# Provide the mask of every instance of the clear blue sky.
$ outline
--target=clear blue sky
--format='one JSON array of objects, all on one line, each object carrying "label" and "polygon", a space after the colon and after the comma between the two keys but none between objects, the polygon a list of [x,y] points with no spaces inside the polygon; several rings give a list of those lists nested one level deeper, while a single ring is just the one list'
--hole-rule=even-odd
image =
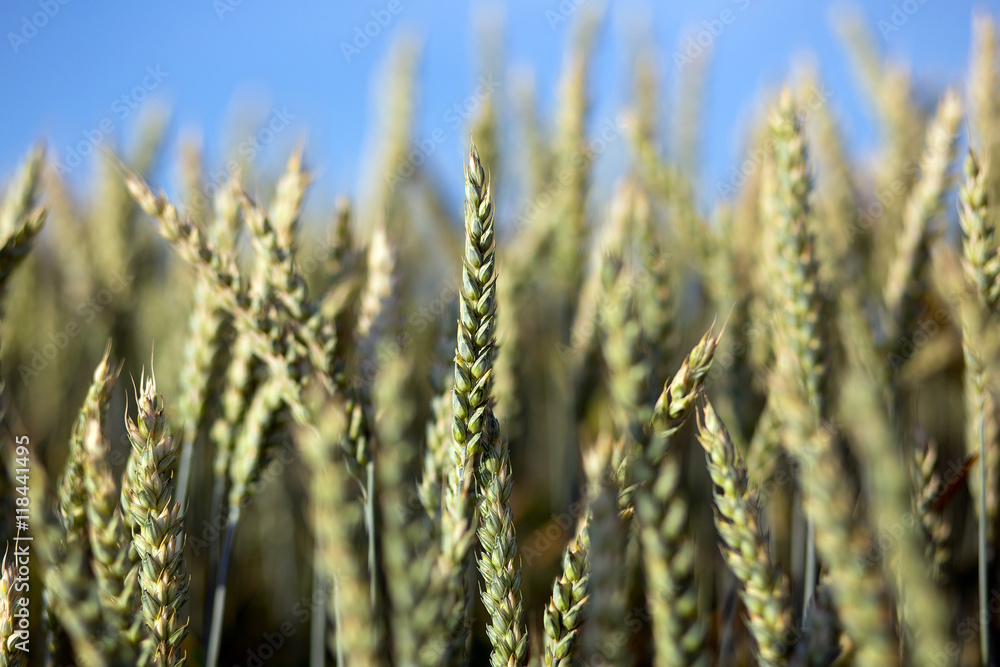
[{"label": "clear blue sky", "polygon": [[[534,69],[544,109],[551,113],[559,69],[573,20],[553,23],[561,8],[575,15],[578,0],[479,2],[412,0],[346,2],[238,0],[191,0],[99,3],[80,0],[5,0],[0,7],[0,87],[5,99],[0,147],[0,178],[7,179],[33,140],[45,138],[56,158],[66,160],[67,149],[100,133],[118,144],[129,137],[137,112],[130,107],[132,92],[163,100],[173,109],[170,146],[183,130],[200,130],[210,159],[219,164],[226,138],[240,140],[232,126],[233,111],[252,99],[262,115],[281,109],[291,117],[263,157],[280,161],[297,139],[306,138],[308,162],[320,172],[321,199],[329,201],[338,192],[358,192],[360,158],[373,125],[371,86],[397,33],[414,31],[423,40],[417,138],[444,126],[445,138],[430,160],[441,177],[460,173],[467,132],[444,121],[449,108],[474,90],[478,74],[473,22],[481,9],[504,6],[504,53],[508,71]],[[656,39],[668,88],[677,73],[672,59],[687,25],[700,30],[703,20],[732,19],[712,41],[714,50],[706,119],[705,172],[707,184],[724,177],[737,162],[742,132],[760,89],[780,84],[795,54],[814,53],[854,149],[862,154],[873,142],[872,127],[829,19],[832,4],[791,0],[716,0],[701,2],[611,2],[593,72],[594,120],[610,118],[626,103],[630,80],[625,67],[637,22]],[[911,63],[919,89],[932,91],[962,79],[969,59],[971,14],[976,7],[998,14],[999,0],[977,3],[964,0],[869,1],[861,7],[883,49]],[[342,46],[374,17],[391,18],[359,53],[345,57]],[[73,184],[84,185],[90,171],[86,164],[70,174]],[[160,184],[172,184],[175,170],[170,163],[156,175]],[[898,30],[880,36],[879,21],[892,21],[895,5]]]}]

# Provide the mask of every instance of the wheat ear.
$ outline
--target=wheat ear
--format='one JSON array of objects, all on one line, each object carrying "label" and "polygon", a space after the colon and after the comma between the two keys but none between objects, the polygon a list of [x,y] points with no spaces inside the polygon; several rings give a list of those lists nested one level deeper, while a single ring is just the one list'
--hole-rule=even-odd
[{"label": "wheat ear", "polygon": [[803,498],[804,511],[813,519],[817,551],[827,571],[827,580],[838,615],[855,649],[855,663],[860,667],[899,666],[898,639],[893,629],[885,583],[877,568],[868,567],[867,556],[872,537],[865,523],[854,519],[858,500],[849,485],[844,483],[848,476],[838,454],[833,447],[832,434],[817,422],[814,409],[805,402],[805,390],[786,366],[795,362],[787,359],[788,350],[785,346],[778,358],[779,369],[772,379],[771,394],[786,426],[783,444],[800,465],[800,485],[810,490]]},{"label": "wheat ear", "polygon": [[120,369],[111,366],[110,361],[111,344],[109,340],[104,354],[93,374],[92,382],[73,428],[69,442],[69,451],[67,461],[58,484],[59,515],[68,539],[76,540],[83,544],[85,553],[89,552],[89,544],[87,540],[86,497],[85,476],[84,471],[86,458],[83,446],[84,435],[89,420],[96,420],[98,424],[102,423],[108,407],[108,402]]},{"label": "wheat ear", "polygon": [[473,143],[465,173],[465,222],[466,236],[459,307],[454,386],[452,397],[452,428],[453,450],[444,502],[444,520],[442,530],[442,554],[451,572],[448,625],[450,648],[463,651],[468,635],[466,572],[472,561],[470,536],[475,534],[476,504],[473,486],[479,457],[490,445],[487,430],[495,420],[491,410],[496,302],[494,213],[489,181]]},{"label": "wheat ear", "polygon": [[126,430],[132,445],[132,456],[136,459],[134,495],[131,504],[134,524],[133,543],[141,561],[138,580],[142,593],[142,611],[149,633],[147,637],[152,663],[158,667],[182,667],[188,658],[181,647],[189,622],[180,615],[187,600],[188,580],[183,555],[185,538],[183,528],[183,509],[174,500],[174,486],[171,468],[178,450],[166,422],[162,396],[157,393],[155,378],[140,378],[141,387],[136,397],[138,412],[136,420],[126,420]]},{"label": "wheat ear", "polygon": [[698,439],[704,450],[713,486],[715,506],[715,522],[722,541],[722,551],[727,563],[743,587],[741,597],[747,609],[749,628],[758,646],[758,659],[762,665],[783,665],[791,647],[793,626],[787,578],[777,572],[770,556],[768,539],[759,523],[760,510],[759,501],[749,489],[745,465],[738,457],[727,432],[710,403],[706,401],[699,424]]}]

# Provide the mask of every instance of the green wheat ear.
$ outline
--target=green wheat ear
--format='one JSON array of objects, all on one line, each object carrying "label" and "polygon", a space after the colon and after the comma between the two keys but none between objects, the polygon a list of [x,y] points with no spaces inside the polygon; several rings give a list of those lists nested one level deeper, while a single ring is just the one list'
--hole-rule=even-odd
[{"label": "green wheat ear", "polygon": [[141,378],[136,397],[138,418],[126,420],[126,430],[132,445],[130,464],[133,479],[129,489],[128,509],[131,513],[134,547],[140,560],[138,580],[142,595],[141,612],[147,626],[146,649],[156,667],[182,667],[186,662],[186,653],[180,648],[187,631],[188,620],[181,618],[181,611],[187,600],[188,581],[183,554],[184,545],[183,510],[174,500],[174,483],[171,469],[177,454],[176,444],[168,428],[164,412],[163,398],[157,391],[155,379],[151,376]]}]

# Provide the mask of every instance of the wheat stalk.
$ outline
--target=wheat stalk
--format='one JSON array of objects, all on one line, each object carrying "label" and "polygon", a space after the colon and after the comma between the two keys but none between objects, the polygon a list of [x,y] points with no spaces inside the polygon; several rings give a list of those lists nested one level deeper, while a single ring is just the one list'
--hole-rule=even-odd
[{"label": "wheat stalk", "polygon": [[934,233],[930,224],[940,211],[947,183],[947,172],[953,157],[957,131],[962,111],[960,99],[955,91],[947,91],[940,101],[933,121],[927,129],[924,153],[920,163],[921,178],[907,198],[903,214],[903,225],[889,269],[884,291],[884,299],[888,313],[888,328],[890,332],[890,348],[894,353],[902,343],[903,336],[911,330],[918,300],[923,292],[924,276]]}]

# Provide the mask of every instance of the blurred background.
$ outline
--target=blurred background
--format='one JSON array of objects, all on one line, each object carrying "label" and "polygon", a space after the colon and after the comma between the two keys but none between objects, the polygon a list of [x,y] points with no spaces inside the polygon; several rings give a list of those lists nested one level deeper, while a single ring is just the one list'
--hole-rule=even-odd
[{"label": "blurred background", "polygon": [[[567,53],[586,53],[587,127],[595,164],[583,195],[593,229],[604,223],[614,185],[636,162],[625,130],[648,91],[654,95],[659,152],[683,168],[704,217],[716,225],[714,203],[733,199],[759,165],[750,139],[775,91],[797,71],[813,82],[799,93],[833,112],[858,192],[856,213],[881,198],[874,173],[885,146],[915,160],[923,143],[886,136],[878,103],[898,98],[916,110],[917,135],[946,87],[966,88],[975,13],[998,11],[997,4],[938,0],[873,1],[851,7],[780,0],[597,4],[575,0],[462,3],[409,0],[277,3],[258,0],[180,0],[170,3],[85,3],[81,0],[9,0],[0,5],[0,85],[7,94],[0,144],[0,179],[9,184],[33,144],[44,143],[49,167],[41,201],[52,208],[40,245],[10,283],[0,356],[12,401],[52,477],[60,470],[73,418],[109,337],[125,365],[108,421],[120,471],[128,446],[121,429],[127,395],[155,345],[157,378],[170,410],[176,401],[194,278],[135,208],[107,154],[111,150],[200,221],[213,194],[237,172],[251,195],[267,203],[292,151],[301,146],[314,183],[305,201],[303,249],[313,258],[310,288],[332,285],[343,259],[319,256],[341,195],[354,203],[357,239],[364,240],[384,212],[390,239],[399,241],[405,281],[398,327],[415,336],[420,380],[413,387],[423,419],[443,372],[432,364],[436,340],[454,345],[447,318],[458,271],[465,152],[475,124],[496,127],[492,146],[479,145],[494,174],[501,242],[508,241],[540,194],[533,157],[551,155],[573,72]],[[559,422],[574,411],[563,349],[589,363],[591,339],[580,346],[545,298],[522,286],[531,301],[521,326],[526,356],[512,372],[522,384],[523,421],[511,434],[516,484],[514,507],[525,570],[525,611],[535,630],[570,529],[581,479],[574,423]],[[294,624],[278,660],[301,665],[307,653],[312,550],[300,470],[295,463],[277,471],[283,484],[269,484],[254,501],[237,539],[222,662],[248,664],[266,634],[286,620]],[[200,664],[206,577],[200,563],[219,535],[201,491],[195,491],[188,523],[192,586],[190,654]],[[961,361],[952,345],[945,365],[927,372],[951,378],[928,395],[948,406],[925,425],[944,434],[943,450],[960,451]],[[670,370],[724,308],[704,297],[701,279],[689,281],[682,296]],[[744,331],[732,324],[726,387],[748,403],[734,432],[751,429],[764,397],[750,385]],[[693,456],[694,522],[711,531],[703,461]],[[905,82],[900,89],[872,95],[865,67],[887,58],[883,81]],[[211,451],[195,462],[194,489],[210,486]],[[355,349],[348,366],[362,384],[372,377]],[[703,539],[706,563],[719,558],[713,539]],[[693,273],[670,246],[664,256]],[[484,657],[485,636],[481,631],[474,655]],[[589,388],[597,371],[584,362]],[[553,366],[560,371],[532,385]],[[403,239],[410,223],[420,233]]]}]

